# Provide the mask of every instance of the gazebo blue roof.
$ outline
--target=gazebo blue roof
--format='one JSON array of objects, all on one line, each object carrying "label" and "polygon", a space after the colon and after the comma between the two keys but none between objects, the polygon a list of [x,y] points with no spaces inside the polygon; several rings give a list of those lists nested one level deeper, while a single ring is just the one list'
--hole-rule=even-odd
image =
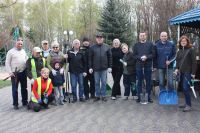
[{"label": "gazebo blue roof", "polygon": [[200,7],[193,9],[183,13],[175,17],[170,19],[169,21],[170,25],[184,25],[191,26],[189,25],[194,26],[196,27],[196,26],[200,27],[199,22],[200,24]]}]

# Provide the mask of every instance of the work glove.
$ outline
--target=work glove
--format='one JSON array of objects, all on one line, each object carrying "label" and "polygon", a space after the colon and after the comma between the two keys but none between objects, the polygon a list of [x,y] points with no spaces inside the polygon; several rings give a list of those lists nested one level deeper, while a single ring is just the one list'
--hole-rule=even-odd
[{"label": "work glove", "polygon": [[191,74],[193,75],[191,75],[192,79],[195,79],[195,75]]},{"label": "work glove", "polygon": [[31,85],[33,85],[34,81],[34,79],[31,79]]},{"label": "work glove", "polygon": [[41,104],[42,102],[42,100],[40,99],[38,99],[38,103]]},{"label": "work glove", "polygon": [[144,54],[141,58],[142,61],[145,61],[147,58]]},{"label": "work glove", "polygon": [[66,55],[65,53],[64,58],[67,59],[68,57],[67,53]]},{"label": "work glove", "polygon": [[108,70],[107,70],[110,74],[112,72],[112,68],[108,68]]},{"label": "work glove", "polygon": [[125,66],[127,66],[127,62],[126,62],[121,59],[119,61]]},{"label": "work glove", "polygon": [[47,104],[48,102],[48,98],[45,97],[43,100],[44,104]]},{"label": "work glove", "polygon": [[87,75],[86,71],[85,73],[84,71],[83,76],[86,77]]},{"label": "work glove", "polygon": [[46,105],[48,102],[48,94],[46,93],[44,93],[44,97],[43,101]]},{"label": "work glove", "polygon": [[177,75],[178,75],[179,70],[177,69],[175,69],[174,74]]},{"label": "work glove", "polygon": [[90,75],[91,74],[93,73],[93,69],[91,67],[89,70]]},{"label": "work glove", "polygon": [[56,70],[52,69],[52,72],[53,76],[56,76],[56,72],[58,72]]},{"label": "work glove", "polygon": [[64,68],[61,68],[60,70],[60,74],[64,74]]}]

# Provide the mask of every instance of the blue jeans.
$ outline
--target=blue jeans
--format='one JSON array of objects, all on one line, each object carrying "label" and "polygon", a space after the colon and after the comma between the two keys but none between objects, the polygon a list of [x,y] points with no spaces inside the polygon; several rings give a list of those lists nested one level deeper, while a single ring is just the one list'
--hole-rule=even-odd
[{"label": "blue jeans", "polygon": [[24,71],[19,73],[14,77],[11,78],[12,88],[12,89],[13,105],[16,106],[18,106],[18,86],[20,82],[21,86],[21,90],[22,102],[23,105],[25,105],[29,102],[27,101],[28,99],[27,83],[27,79],[26,74],[24,69]]},{"label": "blue jeans", "polygon": [[190,85],[187,83],[191,81],[191,73],[181,73],[180,75],[180,79],[182,84],[183,92],[184,92],[185,100],[186,105],[191,106],[191,102],[190,91]]},{"label": "blue jeans", "polygon": [[70,73],[70,78],[72,90],[73,98],[75,100],[77,100],[77,84],[79,84],[79,98],[83,98],[84,89],[83,82],[83,73],[78,74]]},{"label": "blue jeans", "polygon": [[61,102],[59,103],[62,103],[64,99],[63,90],[63,86],[55,86],[54,89],[55,102],[57,103]]},{"label": "blue jeans", "polygon": [[[165,88],[165,78],[167,74],[167,73],[166,69],[158,69],[159,75],[159,87],[161,90]],[[167,79],[168,85],[168,89],[174,89],[173,82],[173,70],[174,69],[170,68],[168,70],[168,75]]]},{"label": "blue jeans", "polygon": [[137,82],[138,97],[140,101],[140,93],[142,93],[142,85],[145,78],[146,83],[145,88],[146,86],[146,91],[148,94],[148,100],[152,99],[151,98],[150,95],[151,97],[151,75],[152,71],[151,66],[146,66],[142,67],[136,67],[136,72],[138,83]]},{"label": "blue jeans", "polygon": [[[95,83],[95,87],[96,97],[101,97],[99,96],[105,97],[106,95],[106,89],[107,75],[107,70],[103,70],[101,71],[95,71],[94,73]],[[101,88],[100,85],[100,81],[101,83]]]}]

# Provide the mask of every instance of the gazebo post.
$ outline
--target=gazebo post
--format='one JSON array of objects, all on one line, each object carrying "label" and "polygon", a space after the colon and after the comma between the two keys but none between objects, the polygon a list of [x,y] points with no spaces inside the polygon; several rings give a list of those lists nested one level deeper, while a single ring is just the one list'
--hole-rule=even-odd
[{"label": "gazebo post", "polygon": [[179,41],[180,37],[180,23],[177,28],[177,41]]}]

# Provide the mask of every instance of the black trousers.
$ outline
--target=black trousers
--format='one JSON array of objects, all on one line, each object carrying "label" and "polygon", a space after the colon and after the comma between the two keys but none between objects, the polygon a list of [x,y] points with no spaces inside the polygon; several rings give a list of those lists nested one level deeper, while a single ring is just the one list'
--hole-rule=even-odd
[{"label": "black trousers", "polygon": [[[135,83],[136,85],[136,74],[133,74],[129,75],[123,74],[123,82],[125,90],[124,95],[125,96],[129,96],[130,94],[130,90],[132,94],[132,96],[136,96],[137,94],[136,87]],[[133,91],[133,86],[132,86],[133,84],[135,88],[134,89]]]},{"label": "black trousers", "polygon": [[123,73],[123,69],[120,67],[113,67],[112,70],[112,75],[114,82],[112,89],[112,94],[111,95],[115,97],[117,96],[115,95],[121,95],[120,78],[121,79]]},{"label": "black trousers", "polygon": [[[83,86],[84,84],[84,94],[86,98],[89,98],[89,93],[90,93],[92,98],[93,97],[95,96],[95,86],[94,75],[89,73],[88,72],[86,77],[84,77]],[[89,83],[90,81],[90,85]]]},{"label": "black trousers", "polygon": [[28,105],[28,108],[34,110],[32,111],[38,112],[43,108],[48,108],[49,100],[47,104],[46,105],[43,101],[44,97],[43,95],[41,98],[42,99],[42,103],[41,104],[30,101]]},{"label": "black trousers", "polygon": [[28,101],[27,102],[28,98],[27,83],[27,79],[26,75],[25,70],[23,72],[17,73],[18,74],[14,77],[11,77],[12,89],[13,104],[14,106],[18,106],[18,86],[20,82],[21,88],[22,104],[25,105],[27,105]]}]

